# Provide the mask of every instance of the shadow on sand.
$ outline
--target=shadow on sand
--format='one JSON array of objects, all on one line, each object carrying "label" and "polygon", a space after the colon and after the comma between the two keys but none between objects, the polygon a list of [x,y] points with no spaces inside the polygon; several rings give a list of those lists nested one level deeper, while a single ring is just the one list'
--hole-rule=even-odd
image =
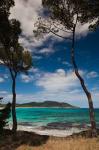
[{"label": "shadow on sand", "polygon": [[5,130],[3,135],[1,139],[0,140],[0,150],[15,150],[22,145],[37,146],[39,146],[46,143],[49,137],[49,136],[38,135],[34,133],[30,132],[22,131],[17,131],[16,136],[14,136],[10,130]]}]

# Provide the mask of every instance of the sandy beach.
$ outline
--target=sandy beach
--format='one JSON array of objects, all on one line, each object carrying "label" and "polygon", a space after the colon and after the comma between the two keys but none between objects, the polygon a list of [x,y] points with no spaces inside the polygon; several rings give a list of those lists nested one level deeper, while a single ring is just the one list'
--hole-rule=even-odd
[{"label": "sandy beach", "polygon": [[19,126],[18,129],[20,131],[24,131],[33,132],[40,135],[45,135],[57,137],[66,137],[74,134],[75,133],[80,133],[82,131],[86,131],[84,129],[82,130],[78,130],[77,128],[73,128],[69,130],[55,130],[57,129],[50,130],[52,129],[48,130],[48,129],[43,130],[38,128],[33,128],[35,129],[27,127]]},{"label": "sandy beach", "polygon": [[0,107],[0,110],[4,108],[2,107]]},{"label": "sandy beach", "polygon": [[[85,131],[89,129],[87,128],[80,128],[80,129],[76,127],[73,127],[69,128],[62,130],[64,129],[58,130],[60,129],[50,129],[46,128],[39,126],[41,127],[38,127],[34,126],[36,127],[29,125],[18,125],[18,131],[24,131],[33,132],[40,135],[46,135],[56,137],[67,137],[74,134],[79,133],[83,131]],[[12,124],[9,124],[6,128],[11,130],[12,128]]]}]

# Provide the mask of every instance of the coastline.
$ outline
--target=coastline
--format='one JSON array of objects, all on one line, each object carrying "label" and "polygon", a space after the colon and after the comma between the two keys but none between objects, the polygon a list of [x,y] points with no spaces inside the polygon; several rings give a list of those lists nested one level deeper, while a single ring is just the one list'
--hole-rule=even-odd
[{"label": "coastline", "polygon": [[[22,125],[20,124],[22,123],[18,124],[18,129],[16,130],[21,131],[23,131],[32,132],[39,135],[44,135],[56,137],[66,137],[70,136],[74,134],[81,133],[82,131],[86,131],[89,129],[87,128],[80,128],[82,129],[75,127],[69,127],[71,128],[67,127],[67,129],[57,129],[53,128],[53,129],[46,128],[42,126],[39,126],[25,125],[26,124]],[[12,124],[8,124],[10,125],[6,127],[6,129],[10,129],[11,131],[12,127]]]},{"label": "coastline", "polygon": [[[15,108],[59,108],[68,109],[72,109],[70,108],[74,109],[73,108],[75,109],[76,107],[19,107],[21,106]],[[78,108],[79,107],[77,107],[77,108]]]},{"label": "coastline", "polygon": [[67,137],[70,136],[74,134],[81,133],[83,131],[87,131],[85,130],[79,130],[75,128],[69,129],[71,130],[64,130],[50,129],[51,130],[45,129],[46,130],[38,129],[32,129],[28,128],[24,127],[26,128],[20,126],[19,128],[18,126],[18,131],[26,131],[35,133],[39,135],[44,135],[56,137],[61,137],[59,138],[63,137]]},{"label": "coastline", "polygon": [[[77,107],[72,108],[74,107],[22,107],[18,106],[15,108],[56,108],[57,109],[58,108],[63,109],[61,108],[66,109],[77,109],[79,107],[75,108]],[[5,107],[0,107],[0,110],[4,108]]]}]

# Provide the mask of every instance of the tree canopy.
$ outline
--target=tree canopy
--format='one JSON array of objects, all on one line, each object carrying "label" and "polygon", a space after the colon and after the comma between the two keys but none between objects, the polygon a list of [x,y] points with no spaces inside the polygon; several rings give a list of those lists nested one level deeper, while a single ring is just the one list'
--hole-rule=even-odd
[{"label": "tree canopy", "polygon": [[81,7],[83,6],[79,4],[79,6],[81,10],[81,16],[82,16],[80,21],[82,22],[80,23],[85,23],[89,22],[90,24],[89,29],[95,30],[95,29],[99,28],[99,0],[86,0],[88,1],[83,0],[84,2],[84,7]]},{"label": "tree canopy", "polygon": [[32,59],[30,53],[28,51],[24,51],[24,49],[18,42],[19,36],[21,32],[20,25],[19,21],[18,21],[14,19],[9,21],[10,28],[7,32],[7,37],[4,37],[4,40],[1,45],[0,50],[0,55],[1,65],[3,65],[3,64],[10,69],[16,72],[24,71],[29,70],[27,69],[31,66],[32,62]]},{"label": "tree canopy", "polygon": [[7,42],[7,44],[9,40],[8,36],[9,38],[10,26],[9,18],[10,12],[10,8],[14,6],[14,1],[12,0],[0,0],[0,45],[3,44]]},{"label": "tree canopy", "polygon": [[5,14],[9,16],[10,12],[10,8],[14,6],[14,0],[0,0],[0,12],[5,13],[7,13]]}]

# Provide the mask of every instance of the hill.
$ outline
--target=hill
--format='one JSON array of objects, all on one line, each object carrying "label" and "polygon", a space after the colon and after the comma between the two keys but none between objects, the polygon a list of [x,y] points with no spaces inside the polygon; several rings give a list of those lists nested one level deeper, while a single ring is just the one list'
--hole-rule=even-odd
[{"label": "hill", "polygon": [[58,107],[71,108],[75,108],[75,106],[73,106],[70,104],[62,102],[50,101],[45,101],[43,102],[32,102],[21,104],[17,104],[17,107]]}]

